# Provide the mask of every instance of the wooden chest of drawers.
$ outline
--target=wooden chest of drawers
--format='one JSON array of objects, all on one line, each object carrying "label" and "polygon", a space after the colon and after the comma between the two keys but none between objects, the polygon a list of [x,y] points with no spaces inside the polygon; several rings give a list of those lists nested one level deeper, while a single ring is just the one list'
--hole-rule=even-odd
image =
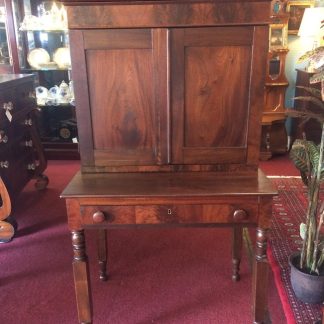
[{"label": "wooden chest of drawers", "polygon": [[3,221],[8,218],[11,212],[11,207],[17,196],[31,178],[37,178],[36,187],[40,189],[46,187],[48,180],[42,173],[46,167],[46,161],[44,157],[40,140],[36,127],[35,115],[36,107],[35,99],[32,94],[34,87],[34,80],[32,75],[1,75],[0,78],[0,179],[0,193],[3,204],[0,210],[0,221],[2,226],[0,232],[0,241],[7,241],[11,239],[14,233],[14,229],[11,224]]}]

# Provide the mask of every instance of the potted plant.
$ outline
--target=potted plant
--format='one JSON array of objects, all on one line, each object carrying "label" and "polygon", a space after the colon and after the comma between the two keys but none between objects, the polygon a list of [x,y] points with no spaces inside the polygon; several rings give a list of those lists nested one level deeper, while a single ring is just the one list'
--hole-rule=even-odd
[{"label": "potted plant", "polygon": [[[303,242],[301,252],[295,253],[290,257],[289,262],[291,266],[291,281],[293,289],[297,297],[305,302],[312,303],[322,303],[324,300],[324,238],[321,232],[324,228],[323,224],[324,220],[324,201],[321,201],[319,194],[321,185],[324,179],[324,101],[324,45],[306,53],[298,61],[310,60],[316,69],[314,75],[310,78],[310,87],[302,87],[308,95],[300,97],[296,97],[295,100],[308,101],[317,107],[317,109],[312,109],[307,106],[298,110],[290,110],[288,114],[306,121],[312,118],[316,120],[320,123],[322,131],[320,143],[319,145],[305,139],[299,139],[295,141],[290,152],[290,156],[293,162],[300,172],[302,180],[307,187],[308,203],[305,223],[301,224],[300,231]],[[321,83],[320,89],[313,87],[314,83]]]}]

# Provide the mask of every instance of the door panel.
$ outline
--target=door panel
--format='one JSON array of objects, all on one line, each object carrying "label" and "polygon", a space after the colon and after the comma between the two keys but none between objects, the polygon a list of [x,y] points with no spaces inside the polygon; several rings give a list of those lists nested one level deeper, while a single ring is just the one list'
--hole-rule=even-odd
[{"label": "door panel", "polygon": [[173,91],[171,103],[172,119],[172,163],[179,164],[183,163],[188,164],[244,163],[246,159],[248,142],[248,124],[251,117],[249,106],[249,88],[250,84],[253,36],[253,27],[212,27],[214,28],[178,29],[171,32],[171,83]]},{"label": "door panel", "polygon": [[[156,43],[155,36],[159,32],[148,29],[137,29],[135,30],[120,30],[116,31],[110,30],[84,31],[84,37],[85,57],[87,69],[90,104],[91,126],[95,165],[99,166],[112,165],[146,165],[157,164],[161,158],[159,146],[161,142],[158,124],[161,109],[166,109],[157,104],[157,97],[167,94],[161,94],[158,74],[162,71],[155,68],[159,58],[154,47]],[[167,67],[163,65],[164,71],[167,71]],[[167,88],[162,88],[164,92]],[[165,64],[162,60],[161,65]]]},{"label": "door panel", "polygon": [[[153,144],[153,132],[152,127],[153,123],[151,110],[153,93],[152,84],[152,59],[150,50],[138,49],[140,50],[93,50],[88,52],[87,57],[87,65],[89,73],[89,85],[91,96],[91,107],[95,107],[92,111],[92,124],[94,132],[94,148],[99,150],[106,149],[123,151],[136,149],[149,151]],[[102,72],[103,67],[106,71],[99,80],[95,76]]]},{"label": "door panel", "polygon": [[[185,52],[185,130],[184,139],[185,147],[243,147],[246,145],[247,117],[247,110],[248,80],[232,77],[235,75],[243,76],[248,74],[249,65],[245,63],[249,61],[249,48],[245,47],[225,46],[213,47],[186,47]],[[236,98],[240,98],[239,102]]]}]

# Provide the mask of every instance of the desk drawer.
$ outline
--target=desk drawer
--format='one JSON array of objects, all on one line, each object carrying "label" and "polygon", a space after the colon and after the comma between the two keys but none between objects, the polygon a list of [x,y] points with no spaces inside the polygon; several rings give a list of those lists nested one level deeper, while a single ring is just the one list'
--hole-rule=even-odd
[{"label": "desk drawer", "polygon": [[[3,128],[10,125],[11,123],[24,116],[33,109],[36,108],[36,103],[35,98],[30,97],[30,93],[32,92],[34,87],[32,82],[27,82],[29,83],[24,83],[13,88],[9,88],[0,95],[0,127]],[[11,120],[10,122],[6,113],[7,109],[11,116]]]},{"label": "desk drawer", "polygon": [[236,223],[252,223],[256,221],[258,212],[258,205],[255,203],[244,203],[239,205],[233,204],[216,204],[182,205],[148,205],[126,206],[81,206],[82,223],[86,225],[99,224],[188,224],[204,224],[223,223],[227,224]]}]

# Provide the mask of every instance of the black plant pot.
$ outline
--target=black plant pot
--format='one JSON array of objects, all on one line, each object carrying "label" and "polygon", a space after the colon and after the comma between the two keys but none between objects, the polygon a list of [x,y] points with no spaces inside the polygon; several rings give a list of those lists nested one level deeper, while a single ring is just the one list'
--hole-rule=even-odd
[{"label": "black plant pot", "polygon": [[315,304],[319,304],[324,302],[324,275],[322,274],[319,275],[306,273],[301,271],[298,266],[299,266],[300,254],[296,253],[289,256],[289,262],[291,270],[291,275],[290,277],[293,290],[297,298],[306,303]]}]

